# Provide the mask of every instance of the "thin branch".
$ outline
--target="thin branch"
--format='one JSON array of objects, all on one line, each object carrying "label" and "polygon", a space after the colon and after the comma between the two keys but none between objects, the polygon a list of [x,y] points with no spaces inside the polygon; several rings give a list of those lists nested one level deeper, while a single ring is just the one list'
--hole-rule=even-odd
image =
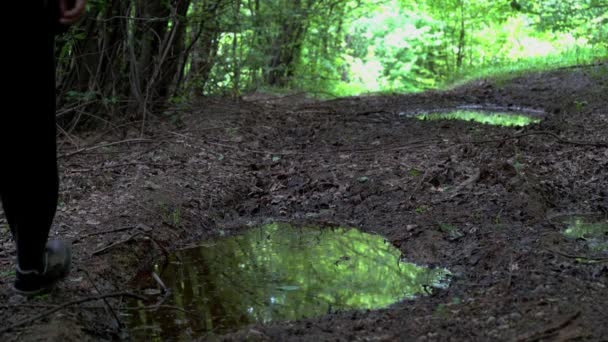
[{"label": "thin branch", "polygon": [[419,146],[419,144],[436,141],[437,142],[442,140],[439,138],[430,138],[428,139],[422,139],[395,146],[391,146],[383,148],[371,148],[349,149],[345,149],[322,151],[303,152],[295,151],[281,151],[259,150],[255,150],[241,147],[237,145],[224,144],[216,142],[206,141],[209,144],[232,149],[240,150],[251,153],[275,155],[317,155],[324,154],[347,153],[368,153],[366,152],[374,153],[386,151],[394,151],[403,150]]},{"label": "thin branch", "polygon": [[74,240],[73,243],[79,242],[87,238],[94,236],[109,234],[138,228],[138,226],[126,226],[128,227],[123,227],[115,229],[102,231],[88,234],[80,237]]},{"label": "thin branch", "polygon": [[92,168],[84,169],[67,169],[67,171],[74,173],[81,173],[95,171],[99,171],[118,168],[124,168],[132,166],[137,166],[144,165],[152,167],[166,167],[166,168],[182,166],[185,164],[181,163],[174,163],[166,164],[138,161],[140,162],[134,162],[119,164],[101,166]]},{"label": "thin branch", "polygon": [[523,336],[518,337],[515,341],[522,342],[530,342],[542,340],[549,337],[548,335],[556,334],[559,330],[563,329],[572,323],[581,315],[580,310],[573,315],[568,317],[563,321],[549,326],[541,331],[536,332],[531,334],[527,334]]},{"label": "thin branch", "polygon": [[143,233],[139,232],[135,232],[135,233],[131,235],[127,238],[110,244],[106,246],[96,250],[91,253],[91,257],[102,253],[114,247],[128,242],[133,240],[133,239]]},{"label": "thin branch", "polygon": [[[106,298],[102,299],[105,304],[107,308],[113,316],[118,326],[119,327],[123,329],[124,325],[120,320],[116,312],[109,303]],[[95,290],[101,295],[102,293],[97,286],[97,285],[93,280],[91,276],[87,270],[83,268],[79,268],[78,271],[83,272]]]},{"label": "thin branch", "polygon": [[63,154],[58,156],[58,158],[68,158],[80,153],[89,151],[101,148],[113,146],[121,144],[130,143],[150,143],[155,142],[155,140],[149,139],[140,138],[136,138],[134,139],[129,139],[110,143],[98,145],[80,149],[69,153]]},{"label": "thin branch", "polygon": [[67,114],[71,112],[88,106],[92,104],[98,102],[95,100],[91,101],[90,101],[79,104],[73,107],[63,109],[57,112],[56,113],[56,117],[59,117],[63,115]]},{"label": "thin branch", "polygon": [[162,293],[165,294],[169,293],[170,291],[156,272],[152,272],[152,276],[153,278],[161,288],[162,289]]}]

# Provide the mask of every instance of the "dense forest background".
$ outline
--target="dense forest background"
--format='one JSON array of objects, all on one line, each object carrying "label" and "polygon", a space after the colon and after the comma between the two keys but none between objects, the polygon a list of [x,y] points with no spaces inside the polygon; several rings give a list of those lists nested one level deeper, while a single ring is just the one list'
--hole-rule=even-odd
[{"label": "dense forest background", "polygon": [[252,91],[278,92],[296,89],[321,96],[340,96],[374,92],[409,92],[444,87],[458,80],[524,70],[593,63],[608,55],[608,0],[420,0],[119,0],[90,0],[87,17],[58,39],[57,48],[59,74],[58,89],[64,123],[94,122],[118,117],[131,119],[144,118],[157,108],[168,103],[180,103],[199,96],[217,95],[237,97]]}]

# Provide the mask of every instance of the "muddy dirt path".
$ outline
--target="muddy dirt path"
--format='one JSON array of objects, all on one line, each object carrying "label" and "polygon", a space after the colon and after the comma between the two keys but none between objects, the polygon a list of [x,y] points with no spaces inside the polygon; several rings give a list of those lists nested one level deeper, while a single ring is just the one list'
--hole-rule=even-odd
[{"label": "muddy dirt path", "polygon": [[[430,296],[400,303],[378,311],[332,313],[318,318],[246,327],[214,338],[230,340],[495,340],[531,341],[552,340],[600,340],[608,335],[608,252],[590,250],[586,244],[562,236],[564,215],[608,215],[608,70],[606,64],[580,69],[566,69],[499,82],[479,81],[450,91],[408,95],[358,97],[319,102],[297,95],[279,98],[253,94],[238,102],[208,99],[166,113],[171,120],[153,123],[154,132],[140,140],[137,129],[93,133],[63,141],[61,149],[62,186],[59,210],[52,233],[72,239],[76,251],[74,273],[50,296],[28,300],[12,294],[14,251],[7,229],[0,230],[0,340],[113,340],[130,338],[120,311],[128,304],[124,292],[139,294],[143,283],[151,282],[152,263],[169,251],[219,236],[238,234],[253,225],[274,221],[327,226],[351,226],[386,237],[411,262],[446,267],[454,273],[451,286]],[[421,121],[403,116],[403,112],[426,111],[465,105],[520,106],[547,112],[543,122],[523,128],[507,128],[453,121]],[[89,300],[60,308],[76,298]],[[106,300],[92,300],[101,294],[110,295]]]}]

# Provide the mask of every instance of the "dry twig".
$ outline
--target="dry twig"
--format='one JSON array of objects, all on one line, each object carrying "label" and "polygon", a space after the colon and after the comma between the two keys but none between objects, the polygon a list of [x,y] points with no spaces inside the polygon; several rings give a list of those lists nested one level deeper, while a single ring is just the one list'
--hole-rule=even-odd
[{"label": "dry twig", "polygon": [[97,149],[107,147],[128,143],[149,143],[156,142],[156,140],[148,139],[136,138],[138,139],[129,139],[115,142],[97,145],[85,148],[80,149],[69,153],[59,155],[58,158],[68,158],[80,153],[86,152]]},{"label": "dry twig", "polygon": [[573,315],[568,317],[560,323],[550,325],[542,330],[533,333],[529,333],[524,335],[517,338],[516,339],[517,342],[533,342],[541,340],[548,338],[560,330],[565,328],[575,321],[582,313],[579,311]]}]

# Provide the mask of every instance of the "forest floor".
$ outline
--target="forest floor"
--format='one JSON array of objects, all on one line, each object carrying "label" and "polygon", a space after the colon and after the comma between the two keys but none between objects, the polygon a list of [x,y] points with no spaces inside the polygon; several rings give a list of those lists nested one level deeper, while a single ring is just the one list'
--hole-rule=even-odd
[{"label": "forest floor", "polygon": [[[425,265],[441,265],[454,273],[450,287],[428,296],[402,302],[380,310],[331,313],[322,317],[244,327],[213,338],[229,340],[381,341],[402,340],[435,341],[454,340],[563,341],[570,340],[599,341],[608,338],[608,251],[593,251],[582,241],[563,237],[564,218],[572,215],[604,217],[608,214],[608,65],[598,65],[532,74],[507,81],[480,80],[451,90],[407,95],[382,95],[316,101],[299,94],[281,97],[253,94],[238,101],[206,99],[176,108],[147,123],[154,131],[139,139],[139,127],[115,128],[62,138],[60,148],[61,188],[59,208],[51,234],[74,241],[74,270],[53,294],[28,300],[12,293],[14,246],[5,226],[0,233],[0,341],[43,340],[70,341],[129,339],[120,314],[127,302],[124,293],[140,293],[141,278],[150,279],[152,264],[166,252],[220,236],[242,233],[248,226],[273,220],[304,224],[350,226],[381,235],[402,251],[406,260]],[[542,122],[523,128],[508,128],[457,121],[420,121],[402,114],[464,105],[520,106],[546,111]],[[458,228],[458,234],[441,228],[447,225]],[[107,300],[93,300],[101,294],[108,295]]]}]

